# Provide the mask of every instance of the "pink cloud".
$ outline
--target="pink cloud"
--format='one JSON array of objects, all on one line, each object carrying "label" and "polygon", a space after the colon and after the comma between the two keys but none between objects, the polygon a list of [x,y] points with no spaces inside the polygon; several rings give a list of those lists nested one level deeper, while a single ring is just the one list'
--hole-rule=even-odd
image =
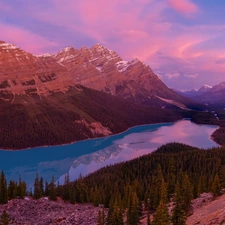
[{"label": "pink cloud", "polygon": [[194,13],[198,11],[198,9],[197,5],[196,5],[189,0],[168,0],[169,3],[172,8],[173,8],[180,13],[185,14],[189,14]]},{"label": "pink cloud", "polygon": [[18,28],[13,26],[10,26],[0,23],[1,35],[1,40],[11,43],[16,45],[24,50],[34,54],[40,54],[44,52],[46,48],[48,48],[52,46],[57,46],[57,44],[46,39],[40,36],[23,29]]}]

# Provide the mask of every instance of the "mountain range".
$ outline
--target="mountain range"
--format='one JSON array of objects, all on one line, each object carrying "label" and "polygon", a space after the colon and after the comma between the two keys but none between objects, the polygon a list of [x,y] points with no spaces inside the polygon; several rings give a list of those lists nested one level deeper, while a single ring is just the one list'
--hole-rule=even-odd
[{"label": "mountain range", "polygon": [[188,97],[203,104],[206,104],[211,106],[215,106],[219,107],[220,106],[224,108],[225,94],[225,82],[222,82],[218,84],[213,86],[205,85],[198,89],[194,89],[189,91],[183,91],[185,92],[178,91],[176,92],[186,97]]},{"label": "mountain range", "polygon": [[79,50],[69,46],[55,54],[33,55],[12,44],[0,40],[0,121],[1,125],[0,134],[0,144],[2,148],[18,149],[43,145],[51,145],[67,143],[79,140],[107,135],[120,132],[132,126],[147,123],[173,121],[182,117],[182,110],[201,108],[199,104],[180,95],[166,86],[152,70],[149,66],[136,59],[129,61],[123,61],[117,53],[98,44],[90,48],[83,47]]}]

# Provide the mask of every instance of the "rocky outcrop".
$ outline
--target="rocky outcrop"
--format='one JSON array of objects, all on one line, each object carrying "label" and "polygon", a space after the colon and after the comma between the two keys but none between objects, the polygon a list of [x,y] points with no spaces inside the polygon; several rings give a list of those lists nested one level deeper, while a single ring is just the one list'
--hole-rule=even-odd
[{"label": "rocky outcrop", "polygon": [[9,101],[13,101],[16,95],[27,95],[31,97],[39,96],[44,95],[48,95],[52,92],[62,91],[66,91],[71,84],[72,79],[70,77],[68,71],[66,67],[57,63],[55,59],[51,57],[37,57],[29,53],[22,50],[15,45],[6,43],[1,41],[0,44],[0,96],[2,100]]},{"label": "rocky outcrop", "polygon": [[[9,215],[11,221],[10,224],[15,225],[21,224],[25,225],[44,225],[48,224],[49,225],[53,224],[66,225],[88,225],[88,224],[92,225],[97,224],[98,211],[101,209],[99,207],[95,207],[90,204],[78,204],[72,205],[59,200],[58,202],[49,201],[46,197],[39,200],[33,200],[27,197],[26,196],[25,200],[19,199],[10,200],[8,204],[0,206],[0,213],[1,215],[4,209]],[[105,213],[107,213],[107,209],[105,209]]]},{"label": "rocky outcrop", "polygon": [[187,225],[224,225],[225,223],[225,219],[224,221],[225,215],[225,195],[223,195],[215,199],[212,195],[211,193],[205,193],[201,194],[200,198],[193,200],[192,204],[193,208],[193,215],[189,216],[186,222]]}]

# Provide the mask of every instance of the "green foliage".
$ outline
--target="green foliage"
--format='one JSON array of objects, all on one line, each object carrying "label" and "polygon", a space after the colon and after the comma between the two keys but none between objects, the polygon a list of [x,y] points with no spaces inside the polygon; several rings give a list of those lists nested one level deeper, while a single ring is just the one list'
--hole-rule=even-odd
[{"label": "green foliage", "polygon": [[56,201],[57,199],[56,191],[55,182],[54,175],[52,175],[52,177],[51,181],[49,185],[49,199],[53,201]]},{"label": "green foliage", "polygon": [[137,195],[136,192],[132,192],[130,196],[130,200],[128,204],[127,219],[127,225],[138,225],[139,223],[139,221],[141,213],[141,209],[139,200]]},{"label": "green foliage", "polygon": [[119,205],[117,199],[115,199],[115,200],[111,205],[108,215],[107,220],[107,225],[121,225],[125,224],[123,222],[123,218],[121,205]]},{"label": "green foliage", "polygon": [[214,196],[219,196],[221,193],[221,185],[219,177],[217,173],[216,174],[214,178],[211,190]]},{"label": "green foliage", "polygon": [[33,198],[36,199],[41,199],[39,198],[43,197],[43,188],[42,183],[40,178],[39,180],[39,176],[37,172],[36,175],[36,177],[34,183],[34,191]]}]

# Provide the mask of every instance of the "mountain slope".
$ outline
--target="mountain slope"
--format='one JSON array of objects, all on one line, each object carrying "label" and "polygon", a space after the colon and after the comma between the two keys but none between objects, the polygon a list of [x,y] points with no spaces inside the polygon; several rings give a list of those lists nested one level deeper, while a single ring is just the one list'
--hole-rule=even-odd
[{"label": "mountain slope", "polygon": [[[98,44],[89,49],[84,47],[79,50],[71,47],[68,47],[51,57],[55,58],[58,62],[66,67],[76,83],[78,83],[90,88],[108,93],[128,100],[134,103],[159,107],[176,107],[181,103],[189,107],[197,104],[178,94],[171,89],[168,88],[151,69],[151,68],[137,59],[134,59],[130,61],[123,61],[117,53]],[[177,103],[172,105],[171,101],[166,100],[172,100]]]},{"label": "mountain slope", "polygon": [[77,85],[65,92],[55,92],[48,96],[42,96],[42,98],[31,98],[26,95],[17,95],[12,103],[1,100],[0,115],[0,121],[1,125],[0,134],[0,148],[19,149],[44,145],[54,145],[68,143],[89,138],[98,137],[107,135],[123,131],[135,125],[168,121],[174,121],[182,117],[180,113],[168,109],[160,110],[153,108],[140,107],[132,104],[126,101],[105,93],[93,90]]}]

